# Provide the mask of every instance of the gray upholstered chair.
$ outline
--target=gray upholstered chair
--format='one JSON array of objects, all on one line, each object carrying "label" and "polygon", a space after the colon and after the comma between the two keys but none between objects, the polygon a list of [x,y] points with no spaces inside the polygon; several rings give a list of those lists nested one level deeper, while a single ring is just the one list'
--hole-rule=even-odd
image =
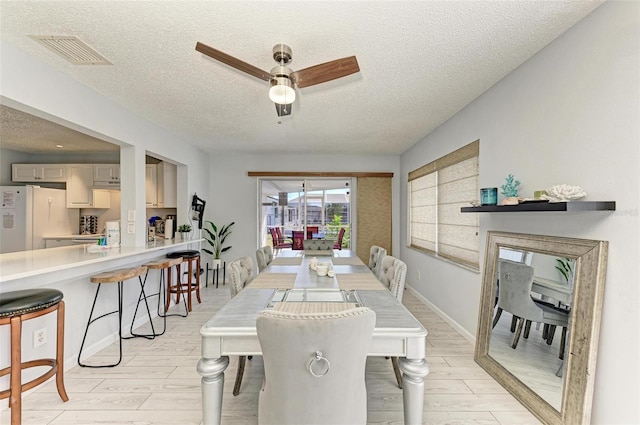
[{"label": "gray upholstered chair", "polygon": [[[407,268],[406,264],[402,261],[392,256],[384,256],[379,264],[379,273],[378,278],[390,291],[401,304],[404,291]],[[402,376],[398,364],[398,357],[392,357],[391,359],[398,387],[402,389]]]},{"label": "gray upholstered chair", "polygon": [[380,264],[382,259],[388,254],[386,249],[376,245],[372,245],[370,249],[370,254],[368,266],[377,277],[379,276]]},{"label": "gray upholstered chair", "polygon": [[313,313],[299,314],[270,310],[265,310],[258,314],[256,326],[264,360],[265,380],[259,396],[258,422],[262,425],[315,425],[367,424],[367,396],[365,382],[365,366],[375,324],[375,312],[365,307],[333,313]]},{"label": "gray upholstered chair", "polygon": [[[254,266],[251,257],[247,256],[233,261],[228,265],[229,272],[231,281],[230,285],[231,299],[235,296],[250,283],[254,276]],[[233,392],[234,397],[238,395],[240,390],[247,356],[240,356],[238,366]]]},{"label": "gray upholstered chair", "polygon": [[256,257],[258,269],[259,273],[268,266],[272,262],[274,257],[273,250],[271,246],[263,246],[256,251]]},{"label": "gray upholstered chair", "polygon": [[[559,357],[563,359],[569,316],[569,311],[556,307],[551,304],[536,300],[531,297],[531,292],[534,275],[534,268],[525,264],[504,260],[499,260],[499,284],[497,310],[493,322],[493,327],[495,327],[503,310],[511,313],[519,321],[512,344],[514,350],[517,346],[523,327],[526,321],[524,337],[528,338],[531,322],[543,323],[547,329],[550,325],[554,331],[556,326],[563,326],[563,331]],[[550,346],[553,336],[553,331],[543,334]]]}]

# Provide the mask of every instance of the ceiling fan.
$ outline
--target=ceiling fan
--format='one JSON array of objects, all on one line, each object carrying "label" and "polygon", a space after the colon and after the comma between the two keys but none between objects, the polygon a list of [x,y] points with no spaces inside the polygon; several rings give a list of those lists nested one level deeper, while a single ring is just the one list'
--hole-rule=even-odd
[{"label": "ceiling fan", "polygon": [[286,66],[292,61],[292,51],[290,47],[284,44],[278,44],[273,47],[273,58],[279,65],[267,72],[216,49],[199,42],[197,42],[195,49],[199,52],[255,77],[270,82],[269,98],[275,103],[278,116],[291,115],[291,105],[296,99],[295,87],[302,88],[326,82],[356,73],[360,70],[355,56],[346,57],[306,68],[298,71],[293,71]]}]

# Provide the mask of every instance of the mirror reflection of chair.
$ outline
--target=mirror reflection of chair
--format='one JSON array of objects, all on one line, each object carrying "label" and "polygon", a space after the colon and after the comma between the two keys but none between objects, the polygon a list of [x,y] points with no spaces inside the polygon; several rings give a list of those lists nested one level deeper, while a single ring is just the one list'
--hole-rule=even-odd
[{"label": "mirror reflection of chair", "polygon": [[303,250],[304,248],[304,231],[294,231],[296,230],[292,231],[293,242],[292,246],[292,250]]},{"label": "mirror reflection of chair", "polygon": [[560,348],[559,358],[563,359],[569,316],[569,312],[565,310],[532,298],[531,293],[534,275],[534,268],[527,265],[506,260],[499,260],[499,288],[497,309],[493,322],[492,327],[496,326],[503,310],[509,312],[518,318],[518,324],[512,344],[513,350],[517,347],[523,327],[525,326],[524,337],[528,338],[532,322],[545,324],[546,331],[543,335],[549,346],[552,342],[553,334],[556,326],[564,327]]},{"label": "mirror reflection of chair", "polygon": [[345,229],[346,228],[342,227],[339,232],[337,242],[335,243],[333,248],[336,249],[341,250],[342,248],[342,241],[345,233]]},{"label": "mirror reflection of chair", "polygon": [[[231,282],[230,286],[231,298],[235,297],[243,289],[254,279],[254,266],[251,257],[247,256],[233,261],[228,266]],[[240,388],[242,382],[247,356],[240,356],[239,359],[237,373],[233,391],[233,395],[236,396],[239,394]]]},{"label": "mirror reflection of chair", "polygon": [[[378,278],[390,291],[397,300],[402,304],[407,268],[406,263],[392,256],[386,255],[381,261],[379,267],[380,269]],[[391,359],[398,387],[402,389],[402,376],[398,364],[398,357],[392,357]]]},{"label": "mirror reflection of chair", "polygon": [[270,246],[263,246],[256,251],[256,257],[258,269],[259,273],[268,266],[274,259],[273,250]]},{"label": "mirror reflection of chair", "polygon": [[368,266],[377,277],[379,277],[380,264],[382,259],[388,254],[386,249],[376,245],[372,245],[370,249],[370,253]]},{"label": "mirror reflection of chair", "polygon": [[265,378],[259,397],[258,422],[262,425],[280,425],[295,424],[321,425],[367,424],[367,395],[365,381],[365,369],[367,354],[370,345],[375,324],[375,313],[368,308],[362,307],[333,313],[315,313],[299,314],[265,309],[258,315],[256,325],[264,360]]}]

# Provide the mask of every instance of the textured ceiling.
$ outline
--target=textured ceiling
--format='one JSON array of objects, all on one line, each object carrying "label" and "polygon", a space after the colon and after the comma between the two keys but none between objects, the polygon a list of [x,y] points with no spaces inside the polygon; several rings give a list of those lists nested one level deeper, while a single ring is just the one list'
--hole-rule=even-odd
[{"label": "textured ceiling", "polygon": [[[401,154],[602,3],[598,1],[423,1],[345,2],[144,1],[0,1],[0,37],[141,116],[208,151]],[[279,121],[273,104],[268,100],[268,83],[231,68],[194,51],[197,40],[267,71],[276,65],[271,56],[272,45],[285,42],[293,49],[293,71],[354,54],[357,58],[362,72],[338,80],[299,90],[292,115]],[[31,39],[27,35],[76,35],[114,64],[103,66],[74,66]]]},{"label": "textured ceiling", "polygon": [[4,149],[32,153],[48,153],[77,152],[94,153],[113,152],[119,150],[119,146],[101,140],[49,121],[0,104],[0,146]]}]

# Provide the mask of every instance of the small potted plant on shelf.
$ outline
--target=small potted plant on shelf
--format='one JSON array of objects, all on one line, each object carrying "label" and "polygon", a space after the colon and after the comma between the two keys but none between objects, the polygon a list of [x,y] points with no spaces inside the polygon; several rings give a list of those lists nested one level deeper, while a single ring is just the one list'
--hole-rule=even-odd
[{"label": "small potted plant on shelf", "polygon": [[223,246],[227,238],[231,233],[231,228],[236,222],[231,222],[230,224],[219,227],[214,223],[210,221],[205,221],[208,227],[204,226],[206,240],[211,247],[211,249],[202,248],[204,251],[214,257],[212,264],[214,269],[221,264],[221,254],[231,249],[231,246]]},{"label": "small potted plant on shelf", "polygon": [[192,230],[192,226],[188,224],[183,224],[178,226],[177,231],[180,236],[181,241],[182,240],[186,240],[188,239],[188,235]]}]

